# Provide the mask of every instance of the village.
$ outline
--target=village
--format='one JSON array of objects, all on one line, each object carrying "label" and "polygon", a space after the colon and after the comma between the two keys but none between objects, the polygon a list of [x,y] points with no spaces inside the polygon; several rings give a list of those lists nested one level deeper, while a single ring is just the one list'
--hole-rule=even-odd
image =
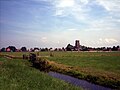
[{"label": "village", "polygon": [[82,45],[80,45],[80,41],[79,40],[75,40],[75,45],[68,44],[66,47],[58,48],[54,48],[50,47],[52,48],[46,48],[48,47],[44,48],[35,47],[33,48],[27,49],[27,47],[22,47],[19,49],[18,49],[14,46],[9,46],[5,48],[6,47],[1,48],[0,51],[1,52],[32,52],[47,51],[120,51],[120,46],[118,45],[119,46],[107,47],[96,47],[98,48],[89,47]]}]

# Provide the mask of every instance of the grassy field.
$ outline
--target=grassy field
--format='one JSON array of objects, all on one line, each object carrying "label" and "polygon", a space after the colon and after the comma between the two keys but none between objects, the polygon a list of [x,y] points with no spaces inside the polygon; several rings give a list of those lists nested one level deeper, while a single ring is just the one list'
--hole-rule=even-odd
[{"label": "grassy field", "polygon": [[[74,67],[75,72],[76,74],[78,73],[82,73],[83,77],[85,73],[85,75],[89,75],[94,77],[98,77],[102,80],[99,81],[98,79],[98,83],[102,85],[103,85],[102,82],[109,83],[107,82],[111,83],[118,82],[120,83],[120,52],[41,52],[38,54],[41,56],[46,56],[44,57],[48,59],[47,60],[53,61],[57,63]],[[16,53],[10,52],[11,53],[7,53],[8,54],[10,55],[21,56],[21,58],[23,54],[30,54],[25,52],[26,53],[20,52]],[[49,55],[52,53],[52,57]],[[3,53],[1,54],[7,54],[5,53]],[[109,85],[111,85],[110,83]],[[86,79],[86,76],[85,77]]]},{"label": "grassy field", "polygon": [[48,57],[48,59],[56,62],[72,66],[77,66],[82,68],[86,68],[103,71],[112,72],[120,75],[120,52],[68,52],[66,53],[57,52],[53,53],[54,57]]},{"label": "grassy field", "polygon": [[120,52],[66,52],[68,53],[64,52],[65,53],[59,52],[53,52],[54,57],[48,57],[48,60],[54,61],[59,63],[67,65],[76,67],[77,68],[76,71],[82,72],[88,74],[96,76],[101,76],[101,77],[103,76],[109,79],[113,78],[120,81]]},{"label": "grassy field", "polygon": [[[91,71],[92,73],[96,72],[96,73],[100,72],[98,73],[105,72],[115,74],[118,76],[120,76],[120,52],[52,52],[53,56],[54,57],[47,57],[48,60],[54,61],[62,64],[78,67],[88,70],[89,72]],[[21,58],[23,54],[29,54],[29,52],[19,52],[13,53],[15,52],[6,52],[1,54],[7,54],[17,56],[21,56]],[[39,55],[42,56],[49,56],[51,52],[40,52]],[[120,77],[119,78],[120,80]]]},{"label": "grassy field", "polygon": [[29,67],[32,65],[26,60],[22,60],[14,59],[16,60],[8,59],[0,57],[0,90],[80,90],[80,88],[76,87],[64,82],[64,81],[59,80],[51,77],[46,73],[41,72],[38,70],[32,67]]}]

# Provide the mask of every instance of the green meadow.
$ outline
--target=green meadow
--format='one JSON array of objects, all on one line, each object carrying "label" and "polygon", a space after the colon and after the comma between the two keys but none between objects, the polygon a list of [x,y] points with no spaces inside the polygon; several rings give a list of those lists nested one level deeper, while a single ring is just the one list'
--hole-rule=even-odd
[{"label": "green meadow", "polygon": [[[120,52],[40,52],[39,53],[40,56],[45,56],[45,58],[49,59],[47,60],[55,61],[55,62],[67,65],[76,67],[80,68],[84,70],[86,70],[85,73],[98,74],[96,73],[101,74],[107,73],[105,74],[116,75],[114,76],[118,79],[120,79]],[[21,58],[23,54],[29,54],[29,52],[6,52],[1,54],[7,54],[15,56],[21,56]],[[52,53],[53,56],[51,58],[50,54]]]},{"label": "green meadow", "polygon": [[[103,82],[108,84],[109,85],[110,85],[115,82],[116,83],[120,84],[120,52],[39,52],[39,56],[41,56],[45,58],[50,61],[54,61],[56,63],[60,64],[64,66],[65,65],[73,67],[73,71],[74,69],[77,76],[77,73],[82,73],[83,77],[85,75],[89,75],[95,77],[96,77],[101,80],[99,81],[98,79],[98,84],[104,85],[102,84]],[[20,56],[21,58],[23,54],[27,54],[28,56],[29,52],[10,52],[6,53],[6,52],[4,53],[0,53],[3,54],[7,54],[15,56]],[[15,65],[22,60],[14,60],[13,66],[14,65]],[[57,83],[52,81],[47,80],[44,81],[47,81],[49,83]],[[42,75],[46,77],[46,78],[50,77],[46,75],[43,75],[43,72]],[[21,61],[26,63],[28,61]],[[39,74],[41,74],[42,73],[40,71]],[[33,70],[37,71],[36,69]],[[40,76],[41,78],[41,75],[37,75]],[[73,88],[70,89],[74,90]],[[65,83],[63,82],[62,82],[63,84]],[[42,88],[44,86],[43,84]],[[25,71],[27,70],[22,70]],[[53,86],[54,87],[57,85]],[[62,87],[57,87],[60,88]],[[31,69],[33,69],[32,67]],[[10,71],[9,73],[11,73]],[[37,78],[39,78],[38,76]],[[59,90],[58,88],[57,90]],[[67,68],[66,69],[67,71]]]},{"label": "green meadow", "polygon": [[64,81],[54,78],[48,75],[47,73],[41,72],[38,70],[30,66],[32,65],[26,60],[24,60],[14,59],[16,60],[8,59],[0,57],[0,90],[81,90],[80,88],[76,87],[64,82]]},{"label": "green meadow", "polygon": [[89,69],[87,70],[92,70],[93,72],[95,71],[106,72],[104,71],[109,72],[116,74],[118,74],[120,77],[120,52],[53,52],[54,57],[53,55],[53,57],[48,57],[49,60],[57,62],[63,64],[77,67],[84,68]]},{"label": "green meadow", "polygon": [[[84,74],[99,78],[101,78],[101,80],[102,81],[98,81],[99,84],[103,84],[101,83],[106,82],[108,85],[108,81],[110,84],[112,80],[112,82],[117,82],[119,83],[118,86],[120,83],[120,52],[63,52],[65,53],[59,52],[53,52],[53,57],[48,57],[47,56],[48,60],[54,61],[58,63],[74,67],[76,72],[79,73],[83,73],[84,76]],[[103,77],[104,79],[103,81],[102,79]]]}]

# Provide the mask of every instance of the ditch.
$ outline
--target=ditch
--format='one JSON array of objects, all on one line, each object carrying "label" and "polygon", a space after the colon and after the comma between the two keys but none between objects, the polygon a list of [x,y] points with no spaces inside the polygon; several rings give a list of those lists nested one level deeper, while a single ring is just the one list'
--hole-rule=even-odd
[{"label": "ditch", "polygon": [[66,75],[54,72],[51,72],[51,71],[47,74],[55,78],[57,78],[65,81],[66,82],[67,82],[73,85],[81,87],[86,90],[112,90],[112,89],[98,85],[88,82],[89,81],[79,79]]}]

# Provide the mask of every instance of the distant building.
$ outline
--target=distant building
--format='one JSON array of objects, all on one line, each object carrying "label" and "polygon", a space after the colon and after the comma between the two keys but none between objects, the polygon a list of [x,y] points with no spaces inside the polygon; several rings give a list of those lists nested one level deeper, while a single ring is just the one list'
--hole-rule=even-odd
[{"label": "distant building", "polygon": [[76,40],[75,43],[75,50],[79,51],[80,49],[80,44],[79,40]]},{"label": "distant building", "polygon": [[74,46],[73,46],[69,44],[68,44],[66,48],[67,51],[74,51]]},{"label": "distant building", "polygon": [[12,50],[10,48],[6,48],[6,52],[10,52]]}]

